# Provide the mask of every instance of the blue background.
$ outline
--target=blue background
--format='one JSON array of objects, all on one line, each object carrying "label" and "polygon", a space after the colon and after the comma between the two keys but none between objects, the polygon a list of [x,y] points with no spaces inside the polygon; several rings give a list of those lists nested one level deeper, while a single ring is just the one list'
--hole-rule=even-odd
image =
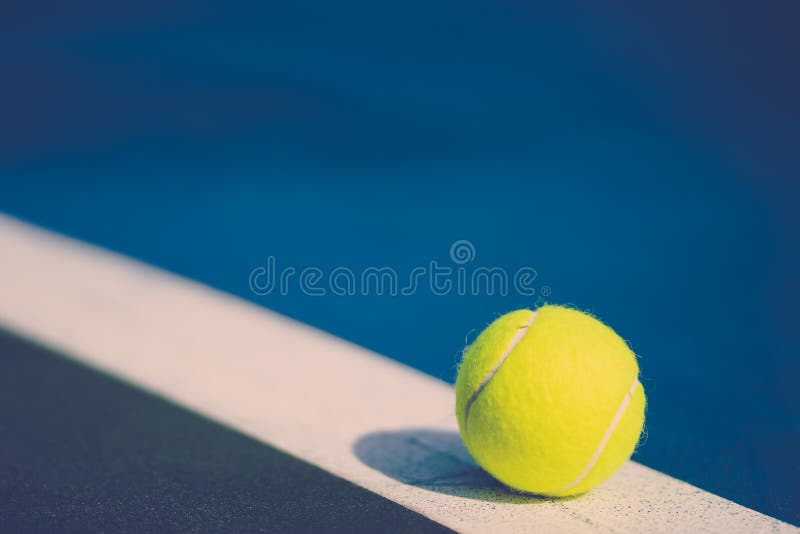
[{"label": "blue background", "polygon": [[451,382],[464,341],[500,313],[540,302],[541,296],[436,296],[424,289],[411,296],[308,296],[299,291],[258,297],[248,287],[248,273],[274,255],[279,265],[317,268],[389,266],[404,274],[433,260],[449,266],[449,246],[459,238],[472,241],[478,254],[470,266],[533,267],[539,272],[535,286],[552,290],[547,300],[590,310],[620,331],[638,353],[648,399],[648,441],[635,453],[638,461],[758,510],[799,524],[800,407],[798,350],[799,260],[800,77],[796,3],[726,4],[724,12],[703,3],[657,6],[563,4],[559,9],[518,2],[267,3],[259,6],[202,1],[187,3],[138,2],[134,7],[87,2],[15,7],[0,22],[0,210],[192,277],[353,341]]}]

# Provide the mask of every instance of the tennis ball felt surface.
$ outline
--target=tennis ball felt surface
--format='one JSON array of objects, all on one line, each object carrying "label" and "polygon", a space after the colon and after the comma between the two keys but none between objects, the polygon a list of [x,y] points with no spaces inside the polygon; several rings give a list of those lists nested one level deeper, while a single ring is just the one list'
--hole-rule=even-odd
[{"label": "tennis ball felt surface", "polygon": [[589,315],[561,306],[544,306],[536,310],[518,310],[497,318],[465,351],[456,382],[456,410],[461,436],[475,461],[497,479],[515,490],[547,496],[571,496],[583,493],[603,482],[631,457],[644,425],[645,393],[638,379],[639,370],[635,355],[613,330]]}]

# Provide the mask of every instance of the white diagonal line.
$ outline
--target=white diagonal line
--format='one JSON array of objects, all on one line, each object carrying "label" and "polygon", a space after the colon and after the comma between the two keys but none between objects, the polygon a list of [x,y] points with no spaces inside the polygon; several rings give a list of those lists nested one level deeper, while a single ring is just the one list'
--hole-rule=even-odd
[{"label": "white diagonal line", "polygon": [[457,437],[452,386],[342,340],[210,288],[101,249],[62,237],[0,215],[0,325],[64,352],[75,359],[105,371],[336,474],[460,531],[563,531],[574,532],[621,531],[798,532],[791,526],[631,461],[603,485],[583,497],[564,501],[542,501],[508,493],[491,483],[470,460]]}]

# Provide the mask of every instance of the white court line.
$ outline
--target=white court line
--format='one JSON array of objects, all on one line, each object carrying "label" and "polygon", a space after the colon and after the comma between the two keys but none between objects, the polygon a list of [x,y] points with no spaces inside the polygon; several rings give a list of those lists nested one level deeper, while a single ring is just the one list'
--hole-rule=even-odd
[{"label": "white court line", "polygon": [[601,487],[575,500],[538,502],[499,491],[471,461],[457,436],[452,386],[384,357],[224,293],[96,247],[53,234],[0,214],[0,324],[43,344],[280,449],[460,531],[493,531],[800,532],[796,528],[631,461]]}]

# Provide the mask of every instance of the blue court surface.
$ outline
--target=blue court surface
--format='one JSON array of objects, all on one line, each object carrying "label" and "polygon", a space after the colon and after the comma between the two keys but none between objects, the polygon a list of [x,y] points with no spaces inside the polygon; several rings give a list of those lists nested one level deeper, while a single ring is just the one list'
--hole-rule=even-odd
[{"label": "blue court surface", "polygon": [[[493,318],[514,309],[556,302],[587,310],[614,327],[637,353],[648,400],[646,438],[633,457],[636,462],[783,522],[800,526],[800,337],[797,326],[800,303],[800,180],[797,6],[732,4],[723,11],[711,5],[538,7],[525,2],[463,2],[218,4],[201,0],[190,4],[142,2],[124,8],[95,3],[18,6],[0,24],[0,209],[3,228],[17,228],[18,220],[106,249],[219,290],[393,359],[433,377],[453,384],[461,351]],[[437,530],[442,522],[335,471],[332,475],[300,453],[227,429],[225,418],[175,399],[151,383],[141,391],[90,359],[18,325],[10,310],[0,323],[1,462],[0,511],[20,530],[50,529],[56,516],[65,530],[354,529]],[[361,461],[389,472],[362,447],[372,439],[391,447],[392,434],[362,440]],[[0,257],[28,258],[9,244]],[[54,275],[71,267],[48,264]]]}]

